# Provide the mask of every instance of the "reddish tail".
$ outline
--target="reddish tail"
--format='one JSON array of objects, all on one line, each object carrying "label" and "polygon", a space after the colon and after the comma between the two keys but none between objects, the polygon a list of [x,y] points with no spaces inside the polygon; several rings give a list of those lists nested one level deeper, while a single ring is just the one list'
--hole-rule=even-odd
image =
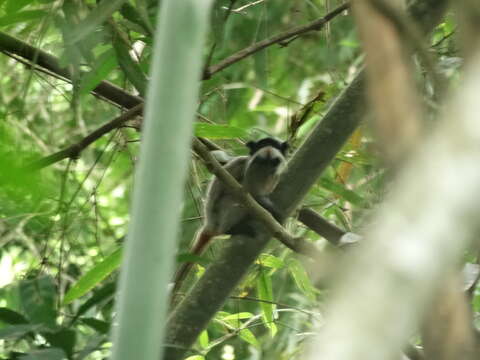
[{"label": "reddish tail", "polygon": [[[189,253],[200,256],[210,241],[214,234],[200,230],[197,236],[193,246]],[[177,272],[175,276],[174,282],[173,293],[174,295],[181,287],[183,281],[186,277],[190,271],[193,265],[194,264],[190,262],[188,262],[183,264]]]}]

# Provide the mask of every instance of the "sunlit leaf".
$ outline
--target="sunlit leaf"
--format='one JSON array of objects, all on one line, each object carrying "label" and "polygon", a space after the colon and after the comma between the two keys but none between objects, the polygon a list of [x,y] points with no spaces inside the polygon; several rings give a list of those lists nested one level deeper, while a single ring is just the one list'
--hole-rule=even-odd
[{"label": "sunlit leaf", "polygon": [[11,15],[11,14],[20,10],[26,6],[32,3],[32,1],[30,0],[7,0],[5,3],[5,11],[6,13]]},{"label": "sunlit leaf", "polygon": [[90,270],[72,286],[65,296],[62,304],[67,304],[84,295],[98,284],[120,266],[122,255],[122,249],[119,248],[95,266]]},{"label": "sunlit leaf", "polygon": [[194,356],[190,356],[184,359],[185,360],[205,360],[205,357],[201,355],[192,355]]},{"label": "sunlit leaf", "polygon": [[267,302],[261,302],[259,303],[262,310],[262,317],[264,321],[265,326],[269,329],[272,337],[275,336],[277,330],[276,326],[274,322],[274,315],[275,305],[269,302],[274,302],[273,301],[273,292],[272,288],[271,277],[267,275],[265,271],[261,270],[259,275],[257,279],[257,295],[260,300],[264,300],[269,301]]},{"label": "sunlit leaf", "polygon": [[202,347],[204,349],[208,347],[209,345],[209,338],[207,330],[203,330],[205,331],[202,331],[198,339],[198,342],[201,348]]},{"label": "sunlit leaf", "polygon": [[274,268],[275,269],[279,269],[285,266],[285,264],[283,260],[273,255],[264,253],[259,256],[258,263],[266,267]]},{"label": "sunlit leaf", "polygon": [[224,317],[223,316],[223,320],[241,319],[248,319],[254,316],[252,315],[254,314],[247,312],[239,312],[241,313],[231,314]]},{"label": "sunlit leaf", "polygon": [[316,296],[316,291],[309,278],[305,270],[301,264],[297,259],[290,258],[288,262],[288,268],[296,284],[301,291],[311,300],[315,300]]},{"label": "sunlit leaf", "polygon": [[260,345],[254,334],[248,329],[243,329],[239,331],[239,337],[253,346],[259,349]]}]

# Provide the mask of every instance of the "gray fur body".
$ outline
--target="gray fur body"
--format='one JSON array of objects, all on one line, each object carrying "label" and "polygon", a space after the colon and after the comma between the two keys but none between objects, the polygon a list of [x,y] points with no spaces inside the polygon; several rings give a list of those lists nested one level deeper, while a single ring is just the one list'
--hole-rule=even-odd
[{"label": "gray fur body", "polygon": [[[272,138],[268,138],[255,142],[246,143],[250,150],[250,155],[236,157],[229,161],[224,167],[259,203],[276,217],[276,212],[268,197],[278,184],[279,177],[285,166],[285,155],[288,145]],[[239,230],[234,228],[238,225],[242,225],[242,221],[248,218],[248,212],[235,196],[231,194],[220,180],[215,177],[208,187],[204,209],[204,223],[202,227],[197,233],[191,252],[196,255],[200,255],[213,236],[230,233]],[[174,292],[180,289],[182,281],[186,276],[193,263],[185,263],[176,274]],[[243,234],[247,228],[242,228]]]},{"label": "gray fur body", "polygon": [[[285,157],[278,149],[271,147],[266,147],[259,150],[251,156],[240,156],[233,159],[225,165],[225,169],[258,201],[272,193],[278,183],[280,175],[284,168],[285,164]],[[219,179],[214,178],[211,183],[207,192],[204,214],[205,218],[203,227],[201,231],[214,235],[224,234],[244,218],[247,214],[246,209],[240,203],[235,196],[229,193],[223,183]]]}]

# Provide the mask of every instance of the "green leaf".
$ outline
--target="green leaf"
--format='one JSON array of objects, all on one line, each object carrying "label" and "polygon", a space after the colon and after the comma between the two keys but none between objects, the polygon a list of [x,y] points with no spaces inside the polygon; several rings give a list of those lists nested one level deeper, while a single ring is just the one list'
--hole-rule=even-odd
[{"label": "green leaf", "polygon": [[0,308],[0,321],[6,324],[13,325],[22,324],[26,324],[29,322],[28,321],[24,316],[17,312],[7,308]]},{"label": "green leaf", "polygon": [[73,353],[76,342],[76,332],[70,329],[62,328],[61,330],[53,333],[46,332],[42,333],[42,334],[52,347],[62,349],[67,354],[68,358],[72,358]]},{"label": "green leaf", "polygon": [[136,0],[136,10],[137,10],[140,17],[148,30],[150,35],[153,34],[154,30],[153,26],[150,20],[149,13],[149,1],[147,0]]},{"label": "green leaf", "polygon": [[[217,320],[231,330],[231,331],[238,330],[238,334],[240,338],[252,345],[258,347],[259,344],[253,333],[247,329],[242,329],[243,325],[240,319],[247,319],[253,317],[253,313],[243,312],[234,314],[230,314],[226,312],[218,312],[216,318]],[[209,346],[212,347],[218,345],[218,339],[213,341]]]},{"label": "green leaf", "polygon": [[219,125],[215,124],[200,123],[196,122],[194,130],[196,136],[201,137],[215,139],[225,139],[241,137],[245,137],[249,134],[246,131],[240,128],[232,126]]},{"label": "green leaf", "polygon": [[[271,277],[267,275],[265,271],[261,268],[260,274],[257,279],[256,287],[257,289],[257,295],[259,299],[268,301],[273,302],[273,292],[272,288]],[[275,305],[270,303],[264,302],[260,302],[260,306],[263,312],[262,314],[262,318],[266,327],[270,329],[271,337],[275,336],[277,330],[276,326],[274,322],[274,315]]]},{"label": "green leaf", "polygon": [[30,0],[7,0],[5,5],[5,9],[6,13],[11,15],[11,14],[20,10],[26,6],[32,3],[32,1]]},{"label": "green leaf", "polygon": [[246,319],[253,317],[253,314],[249,312],[239,312],[241,313],[230,314],[226,316],[225,316],[221,319],[225,321],[231,320]]},{"label": "green leaf", "polygon": [[201,348],[205,349],[206,348],[209,346],[209,338],[207,330],[203,330],[205,331],[202,331],[198,339],[198,342]]},{"label": "green leaf", "polygon": [[0,27],[19,23],[28,22],[32,20],[38,19],[42,18],[47,15],[47,12],[40,10],[24,10],[26,11],[15,12],[17,13],[7,15],[0,18]]},{"label": "green leaf", "polygon": [[39,324],[43,324],[49,327],[54,327],[56,324],[56,287],[53,279],[49,276],[41,276],[37,278],[21,281],[19,288],[20,297],[23,310],[27,316],[31,323]]},{"label": "green leaf", "polygon": [[119,35],[114,37],[113,41],[113,45],[116,53],[119,64],[124,73],[126,77],[139,93],[143,97],[145,96],[145,92],[147,84],[147,79],[145,75],[140,67],[138,63],[133,60],[129,51],[130,50],[122,40],[121,40]]},{"label": "green leaf", "polygon": [[290,258],[288,262],[288,268],[298,288],[311,300],[315,300],[316,296],[316,290],[311,283],[309,278],[304,268],[300,262],[296,259]]},{"label": "green leaf", "polygon": [[360,207],[364,206],[365,202],[363,198],[355,192],[348,189],[340,183],[330,180],[329,178],[323,177],[320,181],[321,186],[326,189],[338,195],[345,200],[355,205]]},{"label": "green leaf", "polygon": [[257,348],[261,347],[260,346],[260,345],[253,333],[248,329],[243,329],[239,331],[239,337],[253,346]]},{"label": "green leaf", "polygon": [[100,320],[93,318],[81,318],[82,323],[83,323],[92,328],[98,332],[102,334],[108,334],[110,329],[110,323],[105,321]]},{"label": "green leaf", "polygon": [[185,360],[205,360],[205,357],[201,355],[192,355],[194,356],[190,356],[184,359]]},{"label": "green leaf", "polygon": [[98,290],[94,292],[94,295],[81,305],[75,315],[73,322],[79,317],[89,310],[89,309],[103,301],[107,299],[113,299],[116,289],[116,282],[112,281],[112,282],[106,284]]},{"label": "green leaf", "polygon": [[147,24],[142,18],[139,11],[133,6],[127,2],[121,7],[120,12],[127,21],[127,27],[129,22],[135,24],[138,32],[142,34],[151,36],[152,32]]},{"label": "green leaf", "polygon": [[65,296],[62,304],[68,304],[79,297],[84,295],[98,284],[120,266],[122,255],[122,249],[119,248],[95,266],[89,271],[72,286]]},{"label": "green leaf", "polygon": [[263,266],[276,269],[280,269],[284,267],[285,265],[284,261],[281,259],[273,255],[264,253],[259,256],[258,263]]},{"label": "green leaf", "polygon": [[117,59],[114,51],[111,49],[99,56],[97,62],[97,66],[87,73],[83,75],[80,83],[80,87],[79,91],[80,95],[84,95],[88,94],[99,85],[100,82],[106,79],[109,74],[117,67]]},{"label": "green leaf", "polygon": [[29,324],[27,325],[13,325],[0,329],[0,339],[12,339],[19,338],[23,337],[29,333],[32,332],[42,329],[42,325],[36,324]]},{"label": "green leaf", "polygon": [[477,287],[477,290],[473,299],[472,305],[475,312],[480,312],[480,291]]},{"label": "green leaf", "polygon": [[66,355],[63,350],[55,348],[51,348],[49,349],[45,349],[34,351],[20,358],[22,360],[64,360],[67,358]]},{"label": "green leaf", "polygon": [[115,11],[121,7],[126,0],[111,0],[107,1],[102,1],[86,18],[73,28],[71,35],[69,39],[72,44],[81,40],[87,36],[95,31],[97,26],[101,24],[111,16]]}]

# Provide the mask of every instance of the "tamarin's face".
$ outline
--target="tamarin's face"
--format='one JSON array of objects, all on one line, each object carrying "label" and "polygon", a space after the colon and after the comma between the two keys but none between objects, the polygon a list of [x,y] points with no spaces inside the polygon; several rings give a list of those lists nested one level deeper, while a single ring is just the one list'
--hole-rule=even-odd
[{"label": "tamarin's face", "polygon": [[273,138],[266,138],[255,142],[253,141],[246,144],[250,151],[250,156],[245,171],[243,183],[244,187],[252,194],[262,196],[270,194],[274,189],[278,182],[280,173],[282,172],[286,164],[285,155],[288,148],[288,144]]},{"label": "tamarin's face", "polygon": [[282,142],[274,138],[268,137],[255,142],[251,141],[246,144],[250,150],[251,164],[252,162],[259,166],[263,166],[267,168],[264,170],[275,168],[279,168],[283,165],[288,147],[287,142]]}]

